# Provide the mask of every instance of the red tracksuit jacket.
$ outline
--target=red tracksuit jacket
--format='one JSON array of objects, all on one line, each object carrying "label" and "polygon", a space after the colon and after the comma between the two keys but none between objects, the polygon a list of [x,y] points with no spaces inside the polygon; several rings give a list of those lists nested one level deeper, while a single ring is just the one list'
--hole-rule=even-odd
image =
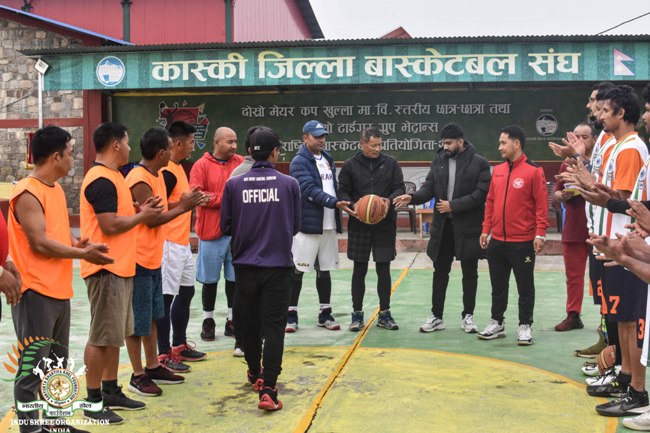
[{"label": "red tracksuit jacket", "polygon": [[520,158],[512,163],[508,161],[495,166],[487,198],[482,233],[491,233],[492,238],[502,241],[513,242],[521,242],[532,241],[536,235],[545,236],[548,224],[548,194],[543,169],[532,162],[523,154]]}]

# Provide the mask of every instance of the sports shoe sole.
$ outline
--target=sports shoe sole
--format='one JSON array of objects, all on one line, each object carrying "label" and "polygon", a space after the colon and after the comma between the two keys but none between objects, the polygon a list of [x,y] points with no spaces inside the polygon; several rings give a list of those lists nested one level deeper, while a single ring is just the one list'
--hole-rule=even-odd
[{"label": "sports shoe sole", "polygon": [[576,350],[576,356],[579,357],[587,359],[594,359],[598,357],[598,354],[584,354],[582,353],[578,350]]},{"label": "sports shoe sole", "polygon": [[625,392],[626,391],[621,390],[613,392],[607,392],[606,387],[607,386],[601,386],[597,388],[599,389],[591,389],[588,385],[587,389],[587,393],[591,396],[598,397],[609,397],[618,398],[622,396]]},{"label": "sports shoe sole", "polygon": [[504,338],[506,337],[506,333],[504,332],[498,332],[500,333],[489,335],[484,335],[480,333],[478,333],[478,338],[482,340],[491,340],[499,338]]},{"label": "sports shoe sole", "polygon": [[276,411],[282,409],[283,406],[281,401],[278,400],[277,406],[271,398],[265,395],[260,400],[258,404],[258,408],[263,410],[270,411]]},{"label": "sports shoe sole", "polygon": [[[634,408],[629,409],[625,411],[620,411],[622,410],[617,411],[611,410],[612,411],[604,410],[599,410],[599,406],[596,406],[596,410],[601,416],[614,417],[630,416],[639,415],[646,412],[650,407],[650,406],[645,406]],[[612,409],[614,408],[609,408]]]},{"label": "sports shoe sole", "polygon": [[641,431],[646,431],[650,430],[650,422],[646,421],[647,420],[642,420],[642,425],[641,423],[637,424],[636,418],[626,418],[628,419],[623,419],[622,424],[627,428],[632,430]]},{"label": "sports shoe sole", "polygon": [[478,328],[476,327],[471,327],[467,328],[465,327],[461,327],[461,328],[464,332],[469,334],[478,333]]},{"label": "sports shoe sole", "polygon": [[520,346],[529,346],[533,344],[533,340],[518,340],[517,343]]},{"label": "sports shoe sole", "polygon": [[202,355],[204,356],[198,357],[190,357],[182,356],[180,357],[181,361],[186,362],[195,362],[202,361],[206,359],[207,359],[207,354]]},{"label": "sports shoe sole", "polygon": [[128,386],[128,390],[134,393],[142,396],[151,397],[158,397],[158,396],[162,395],[162,389],[160,394],[152,393],[146,393],[133,386],[130,383]]},{"label": "sports shoe sole", "polygon": [[119,410],[132,411],[136,411],[145,409],[146,406],[138,407],[137,408],[122,406],[108,405],[110,406],[104,406],[114,411]]},{"label": "sports shoe sole", "polygon": [[237,357],[240,358],[245,356],[245,354],[242,349],[236,348],[233,352],[233,357]]},{"label": "sports shoe sole", "polygon": [[387,330],[398,330],[399,328],[399,326],[397,325],[388,326],[388,325],[377,322],[377,324],[376,326],[383,328]]},{"label": "sports shoe sole", "polygon": [[209,337],[211,336],[204,336],[202,333],[201,338],[201,340],[204,341],[208,342],[215,341],[215,336]]},{"label": "sports shoe sole", "polygon": [[356,327],[354,327],[350,326],[349,329],[351,332],[360,332],[365,326],[365,324],[361,324],[360,326]]},{"label": "sports shoe sole", "polygon": [[444,330],[446,329],[446,325],[444,324],[441,325],[429,328],[424,328],[426,327],[422,326],[419,328],[421,333],[429,333],[434,332],[440,330]]},{"label": "sports shoe sole", "polygon": [[328,330],[340,330],[340,326],[338,323],[334,325],[327,326],[326,324],[317,323],[317,326],[320,327],[325,328]]},{"label": "sports shoe sole", "polygon": [[285,333],[293,333],[297,331],[298,327],[297,324],[295,327],[291,326],[291,327],[289,326],[285,327]]},{"label": "sports shoe sole", "polygon": [[184,380],[179,381],[175,381],[164,379],[152,379],[150,378],[152,382],[153,382],[158,385],[162,384],[165,385],[173,385],[180,384],[184,383]]}]

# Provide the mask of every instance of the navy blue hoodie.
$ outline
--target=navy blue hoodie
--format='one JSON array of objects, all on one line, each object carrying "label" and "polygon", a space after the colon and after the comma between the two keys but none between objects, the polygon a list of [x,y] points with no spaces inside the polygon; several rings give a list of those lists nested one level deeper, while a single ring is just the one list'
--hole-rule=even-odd
[{"label": "navy blue hoodie", "polygon": [[231,178],[226,184],[222,199],[220,227],[223,233],[232,236],[231,245],[234,265],[251,266],[270,268],[277,267],[293,267],[293,261],[291,252],[293,237],[300,230],[301,216],[301,202],[300,189],[296,180],[275,170],[272,163],[265,161],[255,162],[250,172]]}]

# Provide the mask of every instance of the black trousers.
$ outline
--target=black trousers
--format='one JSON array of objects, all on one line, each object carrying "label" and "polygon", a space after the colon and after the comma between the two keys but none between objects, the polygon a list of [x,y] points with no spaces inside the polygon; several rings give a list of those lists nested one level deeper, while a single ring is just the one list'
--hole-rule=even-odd
[{"label": "black trousers", "polygon": [[[267,268],[248,266],[234,266],[237,286],[235,296],[236,314],[240,314],[240,318],[245,356],[249,371],[254,374],[258,373],[263,365],[264,373],[264,384],[273,388],[281,371],[284,344],[285,330],[293,272],[293,267],[281,268]],[[262,353],[262,335],[264,336],[263,357]]]},{"label": "black trousers", "polygon": [[[31,364],[35,364],[34,368],[28,368],[29,375],[21,376],[25,357],[20,358],[17,379],[14,383],[14,397],[17,402],[29,402],[41,399],[40,392],[41,374],[45,374],[52,368],[56,367],[65,361],[67,367],[70,324],[70,300],[60,300],[44,296],[32,290],[27,290],[18,304],[12,307],[12,316],[17,339],[22,342],[29,338],[44,337],[54,340],[57,344],[52,344],[41,347],[37,352]],[[17,418],[22,420],[39,419],[39,411],[21,412],[17,412]],[[35,425],[20,424],[20,432],[40,431],[40,427]],[[43,361],[49,358],[52,362],[49,366]]]},{"label": "black trousers", "polygon": [[[433,263],[434,269],[432,287],[432,313],[439,318],[443,318],[444,306],[451,268],[455,255],[455,249],[454,228],[452,220],[445,221],[437,258]],[[463,310],[461,318],[468,314],[473,314],[475,309],[478,278],[477,265],[478,267],[478,258],[474,259],[461,260],[463,300]]]},{"label": "black trousers", "polygon": [[491,317],[501,323],[507,308],[508,300],[509,282],[511,271],[514,271],[515,278],[519,295],[519,324],[532,324],[535,299],[534,272],[535,258],[533,242],[505,242],[491,239],[487,250],[487,254],[492,288],[492,306]]}]

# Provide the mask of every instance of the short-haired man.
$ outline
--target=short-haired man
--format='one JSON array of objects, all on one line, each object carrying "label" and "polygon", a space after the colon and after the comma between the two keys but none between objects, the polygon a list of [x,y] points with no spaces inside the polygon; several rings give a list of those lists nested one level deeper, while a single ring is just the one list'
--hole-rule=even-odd
[{"label": "short-haired man", "polygon": [[[648,394],[645,390],[646,366],[640,363],[641,349],[637,343],[637,324],[645,322],[645,311],[638,306],[646,304],[647,294],[647,284],[622,266],[603,267],[602,275],[603,307],[609,319],[618,323],[618,334],[622,358],[621,369],[616,379],[608,384],[600,386],[590,386],[586,389],[591,396],[621,396],[621,398],[596,406],[597,413],[607,416],[622,416],[645,412],[648,406]],[[624,200],[631,197],[637,200],[644,198],[646,184],[648,151],[646,145],[634,130],[640,117],[640,109],[635,92],[630,86],[622,85],[608,92],[600,118],[605,128],[612,133],[616,141],[606,161],[606,173],[602,181],[604,187],[618,198]],[[624,233],[632,218],[625,213],[612,213],[607,202],[594,201],[594,197],[587,188],[581,190],[585,199],[604,208],[599,224],[604,225],[605,229],[603,235],[615,240],[617,233]]]},{"label": "short-haired man", "polygon": [[[204,200],[204,194],[196,188],[180,196],[172,209],[167,210],[166,188],[164,177],[160,172],[162,168],[167,167],[171,156],[172,140],[168,131],[160,127],[152,127],[144,132],[140,141],[142,159],[128,174],[126,181],[135,202],[144,202],[152,198],[160,198],[164,210],[151,221],[138,225],[136,233],[136,270],[133,282],[133,294],[132,301],[134,321],[134,333],[125,340],[133,370],[128,389],[144,396],[159,396],[163,391],[156,385],[161,384],[179,384],[185,380],[182,376],[176,375],[159,363],[157,352],[157,320],[164,316],[163,305],[162,280],[161,268],[164,244],[164,235],[163,226],[181,215],[188,213]],[[141,346],[144,347],[146,366],[142,366]]]},{"label": "short-haired man", "polygon": [[499,151],[505,162],[495,167],[487,198],[482,233],[480,237],[480,246],[486,249],[492,289],[491,320],[484,330],[478,333],[479,339],[489,340],[505,336],[504,315],[507,308],[510,273],[514,270],[519,296],[519,324],[517,340],[519,345],[529,345],[533,343],[532,332],[533,314],[535,298],[534,273],[535,255],[540,253],[544,246],[546,231],[548,224],[548,194],[543,169],[528,159],[524,152],[524,147],[526,138],[523,129],[516,125],[509,125],[500,130]]},{"label": "short-haired man", "polygon": [[[231,128],[221,127],[215,131],[213,153],[207,152],[193,165],[190,174],[190,187],[197,187],[210,196],[210,200],[204,205],[197,208],[196,213],[195,231],[199,239],[196,278],[202,285],[202,302],[204,318],[202,325],[201,338],[205,341],[214,341],[216,325],[214,319],[214,311],[216,300],[218,282],[223,268],[228,311],[224,332],[225,336],[234,336],[232,312],[235,289],[235,278],[230,247],[230,237],[222,234],[220,227],[220,212],[223,190],[230,175],[245,159],[236,153],[237,145],[237,135]],[[242,350],[235,344],[236,355]]]},{"label": "short-haired man", "polygon": [[396,256],[396,213],[392,207],[392,200],[405,192],[402,170],[395,158],[382,153],[382,134],[375,128],[368,128],[362,132],[360,139],[360,151],[344,163],[339,176],[339,198],[350,203],[355,203],[366,194],[376,194],[387,203],[387,214],[382,221],[374,225],[365,224],[356,218],[349,218],[347,257],[354,262],[351,286],[353,310],[349,329],[354,332],[360,331],[364,326],[363,300],[365,293],[365,282],[371,250],[375,262],[377,277],[377,291],[379,298],[380,310],[377,325],[389,330],[395,330],[399,328],[391,314],[390,307],[391,284],[390,263]]},{"label": "short-haired man", "polygon": [[258,129],[263,126],[257,125],[248,129],[246,134],[244,143],[246,154],[242,163],[238,167],[234,169],[230,175],[230,177],[234,177],[243,174],[247,172],[251,169],[255,162],[251,156],[250,141],[250,136]]},{"label": "short-haired man", "polygon": [[[258,408],[270,411],[282,409],[282,404],[278,399],[276,384],[278,376],[281,372],[286,320],[293,265],[291,250],[292,241],[300,227],[300,188],[295,179],[277,172],[272,165],[278,160],[281,143],[278,135],[270,128],[260,128],[250,136],[251,156],[256,161],[249,173],[229,179],[225,187],[221,209],[221,229],[223,233],[232,236],[232,251],[237,283],[236,302],[243,329],[245,358],[248,366],[248,380],[259,393]],[[262,346],[262,334],[265,340]]]},{"label": "short-haired man", "polygon": [[294,238],[292,250],[295,267],[291,292],[291,299],[287,319],[286,332],[295,332],[298,328],[298,304],[304,273],[317,270],[316,284],[320,305],[318,320],[318,326],[331,330],[339,330],[340,326],[332,316],[331,299],[331,282],[330,271],[339,268],[337,233],[341,233],[340,208],[352,213],[349,202],[337,199],[336,169],[333,158],[325,149],[327,132],[322,124],[316,120],[310,120],[303,127],[303,143],[290,165],[290,173],[299,183],[302,197],[301,226],[299,233]]},{"label": "short-haired man", "polygon": [[451,267],[454,257],[460,260],[462,269],[463,309],[461,316],[461,329],[468,333],[474,333],[478,331],[473,319],[476,298],[478,278],[478,260],[484,257],[484,253],[480,247],[479,240],[483,217],[485,202],[491,178],[489,162],[477,153],[472,143],[465,139],[463,129],[454,122],[444,126],[440,131],[441,148],[433,159],[430,170],[423,184],[415,193],[402,195],[393,200],[396,207],[411,204],[422,204],[435,197],[436,204],[427,252],[433,263],[434,269],[432,287],[432,313],[420,328],[420,332],[431,332],[447,328],[443,320],[444,305]]},{"label": "short-haired man", "polygon": [[[105,254],[109,251],[107,245],[91,243],[87,239],[77,240],[71,234],[65,194],[58,180],[67,175],[72,166],[73,140],[68,132],[56,126],[48,126],[36,131],[32,143],[32,149],[35,168],[29,176],[21,180],[12,190],[9,206],[9,247],[22,281],[22,300],[12,308],[14,328],[19,342],[28,341],[35,337],[51,339],[53,343],[45,349],[47,356],[68,359],[70,320],[70,300],[73,296],[72,279],[72,259],[84,259],[100,265],[113,263],[113,259]],[[35,374],[21,375],[23,364],[27,362],[24,357],[20,357],[18,373],[14,385],[14,395],[16,402],[26,403],[39,399],[40,378]],[[18,410],[17,417],[21,421],[20,432],[41,431],[41,427],[33,421],[39,418],[38,410],[27,412]],[[70,431],[79,431],[69,426]]]},{"label": "short-haired man", "polygon": [[[206,354],[195,350],[187,341],[186,332],[190,316],[191,301],[194,295],[194,284],[195,266],[190,244],[191,212],[185,212],[165,225],[163,229],[165,237],[161,270],[162,276],[163,310],[164,316],[157,320],[158,352],[158,361],[173,372],[181,373],[189,371],[190,367],[182,361],[194,362],[205,359]],[[180,205],[183,196],[191,193],[187,176],[181,162],[187,159],[194,149],[196,128],[189,124],[179,120],[170,125],[168,130],[172,140],[171,154],[168,165],[161,170],[165,185],[167,203],[170,210]],[[173,331],[173,337],[170,345],[170,326]]]},{"label": "short-haired man", "polygon": [[104,402],[104,412],[84,411],[84,417],[114,424],[122,423],[123,419],[111,410],[116,409],[134,410],[143,408],[145,404],[130,399],[123,394],[117,380],[120,347],[124,345],[125,338],[133,333],[133,315],[131,302],[136,263],[135,225],[151,221],[162,211],[159,199],[152,198],[138,205],[140,212],[136,213],[130,191],[119,168],[127,163],[130,149],[127,128],[119,123],[107,122],[98,126],[93,134],[96,156],[94,164],[86,174],[82,183],[80,197],[80,225],[82,238],[89,238],[90,242],[107,244],[114,263],[100,265],[81,260],[81,275],[87,286],[91,317],[89,335],[85,350],[84,361],[87,368],[86,383],[88,394],[87,400],[91,402]]},{"label": "short-haired man", "polygon": [[[584,326],[580,317],[584,292],[584,281],[586,265],[589,252],[589,246],[586,242],[588,236],[588,232],[584,198],[573,188],[568,188],[566,183],[560,178],[555,186],[554,195],[555,200],[564,204],[565,212],[562,234],[562,249],[566,274],[566,288],[567,292],[566,309],[566,318],[555,326],[555,330],[561,332],[577,329],[582,329]],[[581,160],[590,161],[592,153],[597,137],[595,127],[583,121],[574,128],[573,135],[582,145]],[[563,162],[560,167],[560,174],[567,169],[567,163]]]},{"label": "short-haired man", "polygon": [[[587,106],[590,111],[590,120],[596,129],[600,131],[593,148],[588,166],[590,170],[583,170],[592,181],[600,181],[604,175],[605,166],[604,159],[608,158],[611,152],[611,147],[615,142],[613,135],[608,131],[604,129],[600,117],[606,94],[616,86],[610,82],[600,82],[593,86]],[[617,356],[616,363],[620,366],[621,360],[620,346],[618,340],[618,326],[616,322],[608,320],[602,305],[602,274],[603,262],[596,259],[592,248],[589,248],[589,275],[590,291],[594,304],[598,305],[601,311],[601,323],[598,329],[599,338],[597,342],[588,347],[576,350],[577,357],[594,358],[608,345],[615,345],[617,349]],[[601,225],[594,222],[599,219],[603,209],[586,201],[585,209],[588,231],[599,234],[602,230]],[[578,148],[580,142],[576,142],[573,146],[569,145],[564,147],[561,152],[557,152],[559,146],[552,143],[550,145],[556,155],[566,158],[574,157],[578,160],[583,160],[584,156]],[[560,176],[561,180],[566,181],[573,185],[575,181],[566,176],[566,172],[562,172]],[[603,377],[598,379],[609,380]]]}]

